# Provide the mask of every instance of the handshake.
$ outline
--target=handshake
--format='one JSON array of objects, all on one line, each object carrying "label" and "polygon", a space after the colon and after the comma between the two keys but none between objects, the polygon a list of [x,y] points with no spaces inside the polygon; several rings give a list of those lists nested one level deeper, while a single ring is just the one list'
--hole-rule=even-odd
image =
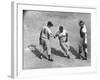
[{"label": "handshake", "polygon": [[55,39],[57,36],[57,35],[50,34],[50,37]]}]

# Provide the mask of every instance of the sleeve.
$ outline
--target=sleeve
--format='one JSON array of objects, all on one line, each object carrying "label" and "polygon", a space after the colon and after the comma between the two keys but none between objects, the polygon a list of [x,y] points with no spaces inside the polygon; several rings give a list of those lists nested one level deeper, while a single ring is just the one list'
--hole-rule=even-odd
[{"label": "sleeve", "polygon": [[65,42],[68,42],[68,34],[66,30],[66,38]]},{"label": "sleeve", "polygon": [[42,34],[42,30],[41,30],[39,39],[39,43],[41,46],[42,42],[42,38],[41,40]]},{"label": "sleeve", "polygon": [[82,30],[83,33],[86,33],[87,31],[85,24],[84,27]]}]

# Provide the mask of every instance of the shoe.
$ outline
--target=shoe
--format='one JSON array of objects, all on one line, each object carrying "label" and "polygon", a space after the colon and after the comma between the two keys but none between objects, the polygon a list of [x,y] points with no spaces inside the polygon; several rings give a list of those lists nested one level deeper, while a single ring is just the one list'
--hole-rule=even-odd
[{"label": "shoe", "polygon": [[48,61],[54,62],[53,61],[53,59],[49,58],[48,57]]},{"label": "shoe", "polygon": [[70,56],[69,55],[65,56],[69,59],[70,59]]},{"label": "shoe", "polygon": [[76,59],[81,59],[81,56],[77,56]]},{"label": "shoe", "polygon": [[48,61],[53,61],[53,58],[52,60],[50,55],[48,55]]},{"label": "shoe", "polygon": [[82,60],[87,60],[87,58],[83,58]]}]

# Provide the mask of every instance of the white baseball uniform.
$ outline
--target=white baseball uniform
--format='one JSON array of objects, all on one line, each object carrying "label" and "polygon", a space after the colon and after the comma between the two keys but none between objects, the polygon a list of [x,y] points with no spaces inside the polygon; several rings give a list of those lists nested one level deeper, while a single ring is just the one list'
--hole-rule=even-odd
[{"label": "white baseball uniform", "polygon": [[87,47],[87,30],[85,24],[83,25],[82,26],[80,30],[81,42],[82,49],[84,53],[84,57],[87,58],[87,52],[88,54]]},{"label": "white baseball uniform", "polygon": [[[85,40],[84,42],[87,46],[87,30],[85,25],[83,25],[83,27],[82,31],[85,35],[84,41]],[[87,48],[85,50],[87,53]]]},{"label": "white baseball uniform", "polygon": [[56,34],[58,36],[60,45],[66,56],[67,55],[69,54],[69,50],[68,52],[69,48],[68,42],[64,41],[66,40],[66,38],[68,39],[68,35],[67,36],[67,38],[66,36],[66,34],[69,34],[67,32],[66,30],[63,30],[62,34],[59,30]]},{"label": "white baseball uniform", "polygon": [[[44,50],[46,50],[48,55],[51,55],[51,51],[50,42],[50,37],[52,33],[50,29],[46,26],[44,26],[41,31],[41,37],[40,35],[41,39],[42,45],[44,49]],[[46,48],[44,48],[44,47],[45,47]]]}]

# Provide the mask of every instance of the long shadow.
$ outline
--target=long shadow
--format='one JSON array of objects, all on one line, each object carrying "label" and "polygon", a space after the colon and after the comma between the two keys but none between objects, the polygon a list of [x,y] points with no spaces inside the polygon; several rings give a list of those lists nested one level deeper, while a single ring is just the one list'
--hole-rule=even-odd
[{"label": "long shadow", "polygon": [[70,47],[69,51],[75,56],[77,57],[75,58],[84,58],[73,48],[75,47],[70,46]]},{"label": "long shadow", "polygon": [[[37,57],[40,59],[41,59],[41,56],[46,59],[48,58],[40,52],[36,47],[36,45],[30,45],[28,46],[35,49],[31,49],[32,53]],[[59,50],[54,49],[56,48],[51,48],[51,53],[57,56],[64,57],[65,57],[63,52]],[[78,52],[73,48],[75,47],[70,46],[70,47],[69,51],[73,54],[72,55],[76,56],[76,58],[83,57],[81,56],[80,56]]]},{"label": "long shadow", "polygon": [[63,52],[59,51],[61,50],[56,50],[55,48],[51,48],[51,53],[58,56],[65,57]]},{"label": "long shadow", "polygon": [[75,47],[70,46],[69,52],[70,51],[74,56],[78,57],[79,56],[78,52],[73,48]]},{"label": "long shadow", "polygon": [[36,45],[30,45],[28,46],[35,49],[31,49],[32,53],[37,57],[40,59],[41,59],[41,56],[46,59],[48,58],[40,52],[36,47]]}]

